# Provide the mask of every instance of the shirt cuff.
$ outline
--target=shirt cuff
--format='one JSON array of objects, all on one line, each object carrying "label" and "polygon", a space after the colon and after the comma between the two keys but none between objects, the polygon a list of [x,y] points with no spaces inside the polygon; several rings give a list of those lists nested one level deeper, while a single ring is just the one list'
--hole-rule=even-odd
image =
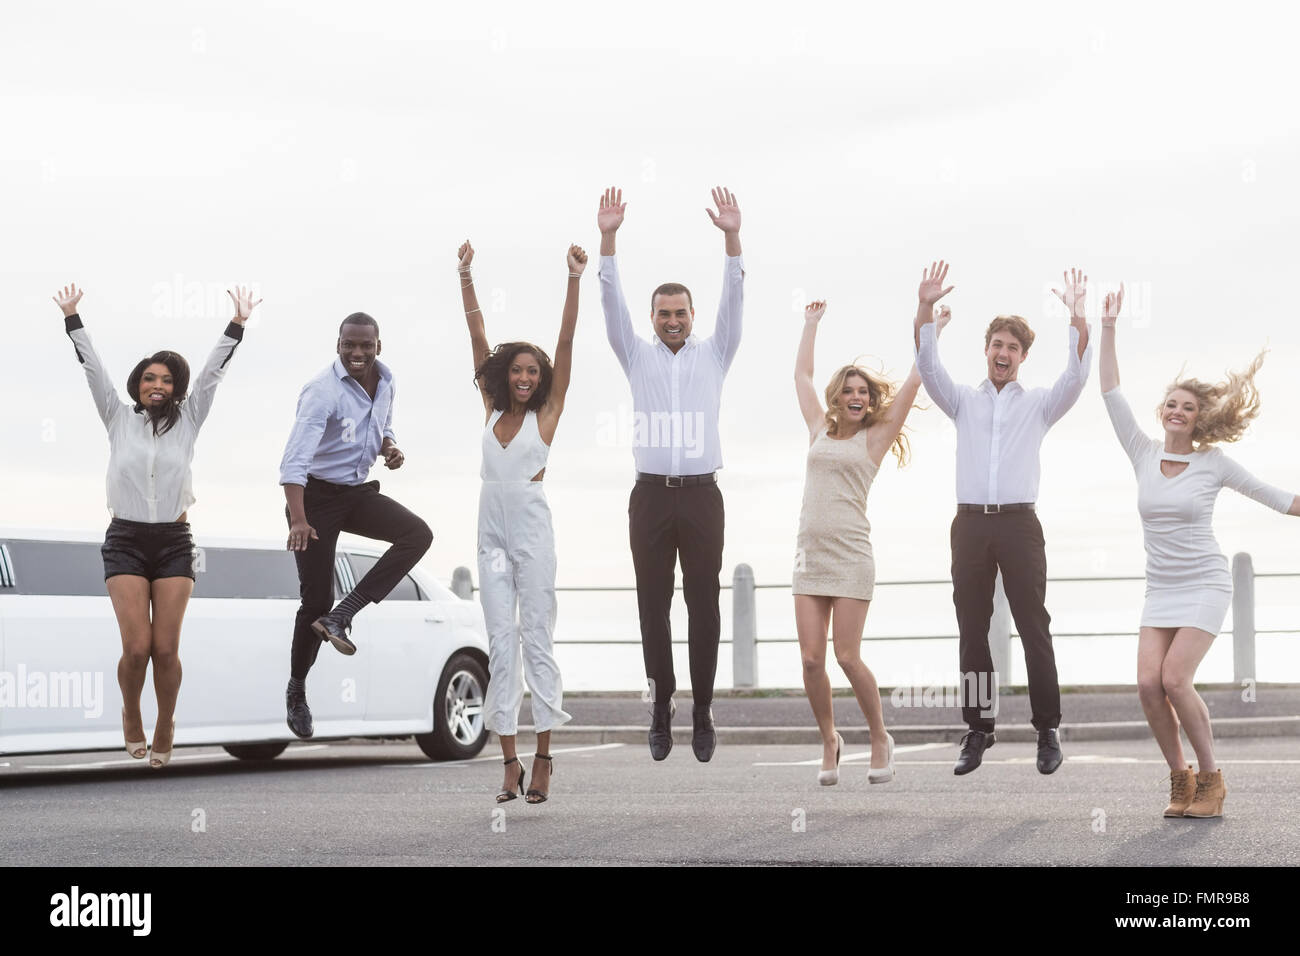
[{"label": "shirt cuff", "polygon": [[244,330],[244,326],[231,320],[231,322],[229,322],[224,334],[228,337],[238,340],[242,340]]},{"label": "shirt cuff", "polygon": [[78,313],[74,313],[65,317],[65,331],[70,332],[84,327],[83,323]]}]

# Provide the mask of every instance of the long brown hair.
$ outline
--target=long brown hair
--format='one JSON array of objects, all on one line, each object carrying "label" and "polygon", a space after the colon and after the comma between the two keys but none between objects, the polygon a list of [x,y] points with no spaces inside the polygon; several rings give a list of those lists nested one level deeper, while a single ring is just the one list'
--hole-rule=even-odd
[{"label": "long brown hair", "polygon": [[1228,371],[1226,381],[1211,384],[1192,378],[1179,378],[1167,388],[1164,401],[1157,408],[1157,414],[1162,416],[1164,403],[1175,390],[1185,390],[1195,395],[1198,405],[1198,413],[1192,436],[1194,447],[1200,449],[1219,442],[1229,443],[1239,441],[1260,411],[1260,397],[1254,379],[1262,364],[1267,350],[1262,350],[1243,372]]},{"label": "long brown hair", "polygon": [[[896,384],[855,364],[850,364],[842,367],[833,374],[825,391],[826,405],[825,419],[827,434],[833,437],[840,437],[842,409],[839,404],[843,387],[850,377],[859,376],[867,383],[869,395],[869,406],[860,428],[865,429],[878,421],[882,414],[889,409],[897,390]],[[889,449],[896,455],[899,467],[905,466],[910,458],[910,446],[906,437],[901,431]]]}]

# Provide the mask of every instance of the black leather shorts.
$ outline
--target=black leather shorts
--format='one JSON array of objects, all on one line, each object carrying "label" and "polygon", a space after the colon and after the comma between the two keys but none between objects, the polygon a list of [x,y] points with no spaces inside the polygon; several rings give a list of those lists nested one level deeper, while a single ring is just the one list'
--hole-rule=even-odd
[{"label": "black leather shorts", "polygon": [[114,518],[108,528],[101,552],[104,561],[105,579],[120,574],[138,575],[151,580],[170,577],[182,577],[195,578],[194,568],[195,548],[188,522],[146,523]]}]

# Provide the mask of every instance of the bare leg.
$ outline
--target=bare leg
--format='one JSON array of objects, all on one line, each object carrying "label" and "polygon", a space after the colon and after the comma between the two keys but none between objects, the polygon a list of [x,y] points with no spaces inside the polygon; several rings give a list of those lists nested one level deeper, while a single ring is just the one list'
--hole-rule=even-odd
[{"label": "bare leg", "polygon": [[871,767],[879,769],[887,766],[888,746],[879,689],[873,674],[860,657],[862,635],[870,602],[851,598],[835,598],[833,603],[834,611],[832,632],[837,662],[848,679],[869,727],[872,744]]},{"label": "bare leg", "polygon": [[823,739],[822,770],[830,770],[836,768],[836,742],[831,688],[825,665],[828,631],[830,623],[832,598],[807,595],[794,595],[796,627],[803,663],[803,681],[805,690]]},{"label": "bare leg", "polygon": [[1219,769],[1215,763],[1212,732],[1208,708],[1194,687],[1195,671],[1214,640],[1214,635],[1196,628],[1184,627],[1178,629],[1163,664],[1162,678],[1165,691],[1181,722],[1196,755],[1200,772],[1211,772]]},{"label": "bare leg", "polygon": [[130,741],[146,740],[140,706],[140,699],[147,671],[151,644],[150,599],[149,579],[136,575],[114,575],[105,581],[119,626],[123,651],[118,665],[117,674],[125,712],[124,730]]},{"label": "bare leg", "polygon": [[[505,791],[513,792],[517,790],[519,774],[521,767],[518,763],[511,763],[503,767],[504,777],[501,789]],[[503,760],[508,761],[517,757],[516,742],[516,735],[498,735],[503,755]]]},{"label": "bare leg", "polygon": [[[549,760],[534,760],[531,770],[531,777],[528,789],[536,789],[548,795],[552,765]],[[536,753],[540,755],[549,755],[551,731],[547,731],[537,734],[537,742]]]},{"label": "bare leg", "polygon": [[1167,696],[1162,675],[1166,656],[1174,639],[1175,628],[1141,627],[1139,634],[1137,673],[1139,699],[1154,737],[1171,770],[1181,771],[1186,768],[1177,715]]},{"label": "bare leg", "polygon": [[152,582],[153,619],[150,655],[153,663],[154,683],[158,707],[158,719],[154,734],[153,750],[169,753],[172,748],[174,714],[182,677],[179,647],[182,621],[194,584],[192,579],[183,576],[158,579]]}]

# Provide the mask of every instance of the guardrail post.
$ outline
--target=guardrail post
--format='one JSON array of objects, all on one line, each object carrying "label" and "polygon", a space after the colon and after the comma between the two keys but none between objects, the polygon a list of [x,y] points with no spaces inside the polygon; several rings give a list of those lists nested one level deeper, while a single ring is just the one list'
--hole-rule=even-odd
[{"label": "guardrail post", "polygon": [[1233,597],[1233,647],[1234,681],[1253,680],[1256,675],[1255,634],[1255,595],[1253,562],[1250,554],[1242,552],[1234,555],[1232,563]]},{"label": "guardrail post", "polygon": [[459,566],[454,569],[450,587],[454,594],[463,599],[471,600],[473,596],[473,580],[470,570],[463,566]]},{"label": "guardrail post", "polygon": [[738,688],[752,688],[757,686],[758,679],[757,668],[755,579],[750,565],[742,563],[736,566],[733,575],[733,687]]},{"label": "guardrail post", "polygon": [[993,610],[990,621],[988,640],[994,670],[997,675],[997,687],[1002,688],[1009,687],[1012,683],[1012,662],[1010,650],[1010,639],[1012,620],[1009,604],[1005,594],[1002,574],[1000,569],[996,577]]}]

